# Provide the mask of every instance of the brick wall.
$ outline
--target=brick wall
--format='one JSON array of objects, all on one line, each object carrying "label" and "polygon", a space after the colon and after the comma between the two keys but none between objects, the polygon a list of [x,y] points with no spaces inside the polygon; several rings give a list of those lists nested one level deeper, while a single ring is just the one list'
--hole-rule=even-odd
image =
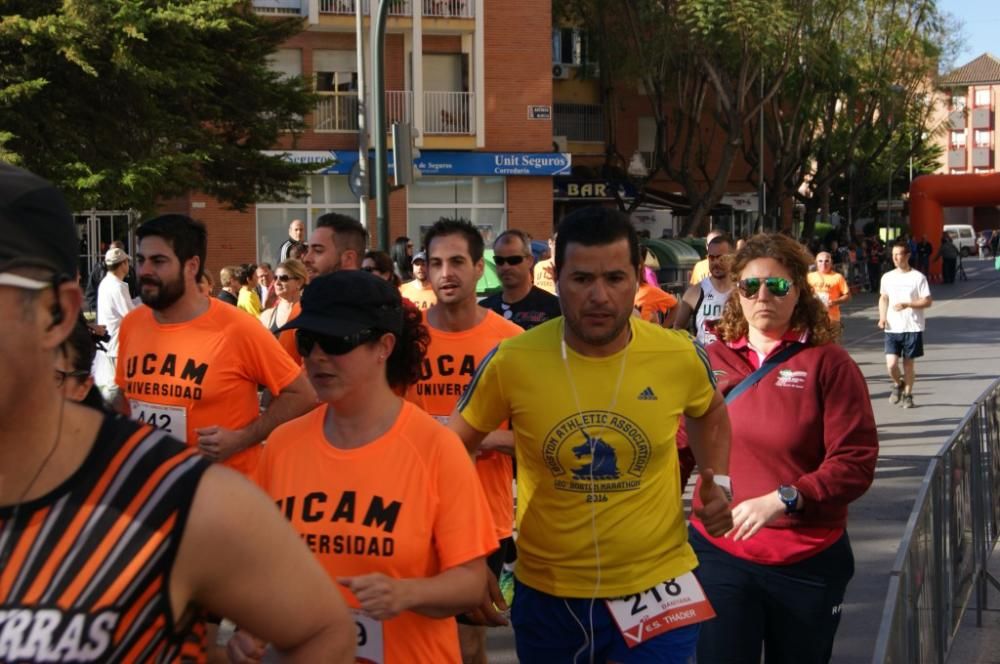
[{"label": "brick wall", "polygon": [[551,51],[551,3],[534,0],[509,0],[505,2],[485,2],[485,73],[486,149],[493,151],[525,151],[552,152],[552,124],[550,120],[528,120],[526,108],[530,105],[552,105]]},{"label": "brick wall", "polygon": [[507,177],[508,213],[508,228],[515,228],[530,234],[534,239],[545,240],[551,235],[553,224],[552,179],[547,177]]}]

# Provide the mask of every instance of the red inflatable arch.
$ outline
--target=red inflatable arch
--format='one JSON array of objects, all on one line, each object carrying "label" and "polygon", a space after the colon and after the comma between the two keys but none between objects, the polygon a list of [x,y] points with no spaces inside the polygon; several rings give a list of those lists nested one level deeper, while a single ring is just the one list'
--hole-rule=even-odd
[{"label": "red inflatable arch", "polygon": [[[985,174],[939,175],[927,175],[916,178],[912,183],[910,189],[910,217],[911,235],[919,240],[924,234],[932,244],[936,253],[940,244],[944,226],[943,207],[964,207],[982,205],[1000,205],[1000,173]],[[940,261],[935,261],[931,267],[932,275],[940,276]]]}]

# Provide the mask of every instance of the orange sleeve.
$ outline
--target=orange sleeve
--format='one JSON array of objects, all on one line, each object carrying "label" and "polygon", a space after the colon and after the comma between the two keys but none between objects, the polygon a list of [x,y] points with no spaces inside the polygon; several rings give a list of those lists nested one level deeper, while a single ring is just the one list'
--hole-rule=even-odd
[{"label": "orange sleeve", "polygon": [[486,498],[468,454],[457,435],[434,422],[426,424],[436,429],[425,434],[439,438],[436,479],[437,484],[438,510],[435,518],[433,538],[442,570],[447,569],[487,555],[498,548],[498,541],[494,529],[493,520]]},{"label": "orange sleeve", "polygon": [[242,355],[242,363],[248,378],[267,388],[273,395],[277,395],[301,374],[302,368],[285,353],[270,331],[265,328],[255,319],[249,317],[239,323],[240,330],[234,332],[242,342],[239,348]]},{"label": "orange sleeve", "polygon": [[[300,367],[303,363],[303,359],[299,354],[297,350],[294,330],[288,330],[280,333],[278,339],[279,343],[289,357]],[[288,321],[290,321],[298,316],[301,312],[301,306],[298,302],[293,305],[292,310],[289,315]]]}]

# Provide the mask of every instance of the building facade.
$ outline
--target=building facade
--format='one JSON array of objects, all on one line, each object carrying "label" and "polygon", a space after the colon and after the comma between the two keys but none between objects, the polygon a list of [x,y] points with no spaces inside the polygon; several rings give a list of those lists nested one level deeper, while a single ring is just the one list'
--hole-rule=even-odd
[{"label": "building facade", "polygon": [[[393,189],[389,199],[389,237],[408,236],[419,248],[423,231],[441,216],[461,216],[477,224],[488,241],[502,230],[515,227],[544,240],[552,229],[552,176],[570,170],[569,156],[552,150],[550,49],[551,5],[540,0],[390,0],[385,47],[386,123],[408,122],[420,133],[415,142],[420,154],[413,163],[421,175],[413,184]],[[371,100],[370,16],[377,0],[253,0],[254,10],[263,15],[300,17],[304,29],[274,55],[271,66],[286,76],[301,76],[312,83],[321,100],[305,119],[308,130],[273,147],[283,158],[323,165],[305,178],[306,196],[277,201],[262,201],[242,214],[227,209],[206,195],[197,193],[169,202],[168,210],[186,213],[205,222],[209,231],[208,268],[214,272],[224,265],[254,261],[275,263],[290,222],[301,218],[310,232],[319,216],[331,210],[366,220],[372,247],[377,243],[374,200],[363,215],[350,184],[350,172],[359,159],[358,78],[355,2],[362,2],[365,91]]]},{"label": "building facade", "polygon": [[[938,139],[945,157],[937,172],[945,174],[996,173],[1000,159],[996,134],[998,121],[998,97],[1000,93],[1000,59],[989,53],[985,53],[941,78],[938,84],[946,95],[948,130]],[[994,207],[979,208],[950,208],[945,211],[947,223],[966,223],[974,225],[977,230],[1000,228],[1000,212]]]}]

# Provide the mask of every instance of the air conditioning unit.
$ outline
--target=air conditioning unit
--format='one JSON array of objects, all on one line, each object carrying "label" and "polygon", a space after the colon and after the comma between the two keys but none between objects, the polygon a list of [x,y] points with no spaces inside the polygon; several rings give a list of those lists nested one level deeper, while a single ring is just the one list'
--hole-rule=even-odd
[{"label": "air conditioning unit", "polygon": [[571,71],[569,66],[564,64],[555,64],[552,68],[552,75],[553,79],[566,79],[570,78]]},{"label": "air conditioning unit", "polygon": [[568,152],[568,137],[563,135],[559,135],[557,136],[553,136],[553,145],[556,151],[562,153]]}]

